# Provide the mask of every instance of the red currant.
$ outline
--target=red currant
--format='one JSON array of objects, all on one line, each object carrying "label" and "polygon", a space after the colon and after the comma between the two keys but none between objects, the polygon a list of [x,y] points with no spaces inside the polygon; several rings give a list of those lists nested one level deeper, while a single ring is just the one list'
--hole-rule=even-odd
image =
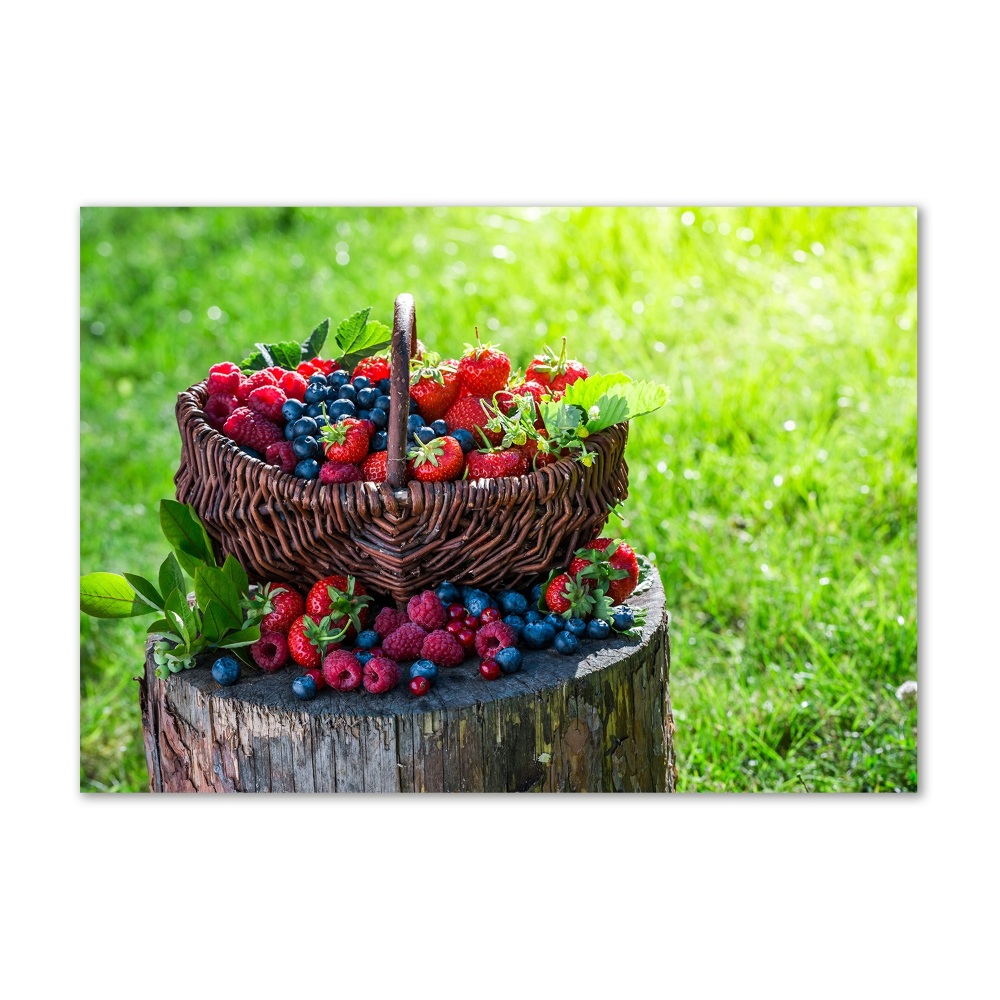
[{"label": "red currant", "polygon": [[500,611],[496,608],[491,607],[484,610],[479,617],[479,621],[483,625],[500,620]]},{"label": "red currant", "polygon": [[487,680],[494,680],[499,678],[502,674],[501,668],[495,660],[491,658],[481,661],[480,666],[480,672],[483,678]]},{"label": "red currant", "polygon": [[409,689],[414,696],[421,696],[427,693],[430,689],[430,680],[424,676],[416,676],[409,683]]},{"label": "red currant", "polygon": [[456,633],[456,640],[466,649],[473,649],[475,645],[475,632],[470,629],[463,628]]},{"label": "red currant", "polygon": [[377,646],[367,651],[371,654],[371,658],[379,657],[384,656],[384,652],[380,646]]},{"label": "red currant", "polygon": [[464,623],[460,620],[451,620],[445,627],[447,632],[457,636],[457,634],[465,629]]},{"label": "red currant", "polygon": [[466,611],[463,606],[456,604],[452,604],[447,607],[447,615],[449,620],[462,620],[466,615]]},{"label": "red currant", "polygon": [[480,625],[480,621],[478,617],[473,615],[469,615],[463,619],[463,623],[466,628],[474,631],[478,629]]},{"label": "red currant", "polygon": [[312,669],[307,669],[304,673],[312,677],[315,683],[317,691],[322,690],[326,685],[325,678],[320,670]]}]

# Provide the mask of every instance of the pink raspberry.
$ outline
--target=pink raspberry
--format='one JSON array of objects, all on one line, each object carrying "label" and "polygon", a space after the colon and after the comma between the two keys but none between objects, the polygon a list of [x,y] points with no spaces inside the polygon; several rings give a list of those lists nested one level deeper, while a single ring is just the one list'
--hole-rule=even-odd
[{"label": "pink raspberry", "polygon": [[405,612],[400,612],[393,608],[386,607],[379,611],[372,626],[382,640],[402,625],[408,623],[409,619]]},{"label": "pink raspberry", "polygon": [[354,464],[331,461],[327,461],[321,466],[319,476],[320,482],[330,484],[356,482],[364,479],[360,466]]},{"label": "pink raspberry", "polygon": [[452,634],[444,630],[438,629],[427,635],[422,644],[420,651],[420,658],[427,659],[442,667],[451,667],[461,665],[467,652]]},{"label": "pink raspberry", "polygon": [[247,378],[242,380],[235,391],[237,398],[245,404],[248,400],[251,392],[256,389],[266,385],[277,385],[276,381],[273,375],[267,371],[257,371]]},{"label": "pink raspberry", "polygon": [[288,399],[295,399],[299,401],[304,401],[304,395],[308,384],[306,378],[297,372],[287,372],[278,380],[278,385],[284,392]]},{"label": "pink raspberry", "polygon": [[267,446],[285,440],[283,431],[279,426],[262,415],[246,407],[238,407],[224,424],[223,432],[238,444],[249,446],[266,455]]},{"label": "pink raspberry", "polygon": [[421,648],[427,633],[420,625],[413,623],[407,623],[400,626],[382,640],[382,647],[386,656],[398,661],[411,661],[420,658]]},{"label": "pink raspberry", "polygon": [[269,445],[265,452],[265,459],[268,464],[276,466],[284,472],[289,474],[293,472],[299,459],[295,454],[290,441],[283,440]]},{"label": "pink raspberry", "polygon": [[287,399],[285,393],[276,386],[261,386],[251,392],[248,398],[249,407],[276,422],[282,421],[282,408]]},{"label": "pink raspberry", "polygon": [[204,406],[204,412],[206,420],[214,429],[221,431],[227,419],[238,408],[239,404],[236,395],[219,393],[209,397]]},{"label": "pink raspberry", "polygon": [[242,377],[239,368],[231,362],[224,362],[211,367],[207,385],[207,391],[210,396],[219,394],[230,395],[235,394],[240,384]]},{"label": "pink raspberry", "polygon": [[352,652],[344,650],[336,650],[328,653],[324,659],[322,668],[325,681],[332,689],[340,691],[355,690],[362,682],[362,667]]},{"label": "pink raspberry", "polygon": [[476,634],[475,641],[475,648],[480,657],[484,659],[493,657],[500,648],[516,646],[518,637],[517,633],[511,626],[499,621],[488,623],[480,628]]},{"label": "pink raspberry", "polygon": [[279,366],[275,366],[264,369],[264,370],[271,374],[276,383],[280,383],[280,379],[287,373],[287,370]]},{"label": "pink raspberry", "polygon": [[401,678],[401,670],[399,664],[388,658],[382,656],[370,658],[363,668],[363,682],[366,690],[372,694],[380,694],[392,690],[399,682]]},{"label": "pink raspberry", "polygon": [[260,639],[250,647],[251,654],[259,667],[268,672],[276,671],[285,664],[289,655],[289,650],[286,637],[282,633],[274,631],[262,632]]},{"label": "pink raspberry", "polygon": [[415,622],[428,630],[441,629],[447,620],[447,614],[443,604],[433,590],[426,590],[411,598],[407,605],[407,613],[411,621]]}]

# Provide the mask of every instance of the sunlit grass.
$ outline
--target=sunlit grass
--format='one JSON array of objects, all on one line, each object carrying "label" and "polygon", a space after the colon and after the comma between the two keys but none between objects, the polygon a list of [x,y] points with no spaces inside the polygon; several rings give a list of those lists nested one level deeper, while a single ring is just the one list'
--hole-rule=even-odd
[{"label": "sunlit grass", "polygon": [[[220,359],[238,360],[257,339],[302,337],[325,315],[337,319],[366,304],[386,323],[399,290],[415,293],[421,338],[444,352],[458,352],[477,327],[523,364],[542,344],[566,335],[575,354],[593,368],[655,378],[671,386],[671,405],[633,425],[628,454],[632,482],[623,531],[659,565],[673,618],[673,688],[681,787],[686,790],[906,790],[916,788],[916,712],[894,699],[898,683],[916,676],[916,219],[912,209],[553,209],[84,210],[81,233],[81,567],[153,571],[163,554],[154,512],[158,497],[171,495],[180,446],[173,411],[176,394]],[[142,624],[81,621],[81,784],[86,789],[139,789],[146,785],[135,676],[142,660]]]}]

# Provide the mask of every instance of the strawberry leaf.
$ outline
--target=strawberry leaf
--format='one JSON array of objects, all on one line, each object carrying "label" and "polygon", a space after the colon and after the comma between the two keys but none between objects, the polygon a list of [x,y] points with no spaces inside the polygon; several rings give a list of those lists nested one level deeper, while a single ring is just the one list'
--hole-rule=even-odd
[{"label": "strawberry leaf", "polygon": [[296,342],[282,342],[277,344],[268,345],[269,351],[276,365],[293,372],[302,360],[302,347]]},{"label": "strawberry leaf", "polygon": [[269,366],[262,352],[258,350],[253,352],[238,365],[243,372],[262,370]]},{"label": "strawberry leaf", "polygon": [[153,609],[139,597],[125,578],[116,574],[99,572],[82,576],[80,582],[80,603],[81,611],[93,617],[106,618],[124,618],[149,614]]},{"label": "strawberry leaf", "polygon": [[330,325],[330,321],[327,317],[316,327],[308,339],[300,347],[301,354],[299,361],[308,360],[319,356],[328,336]]},{"label": "strawberry leaf", "polygon": [[336,332],[336,340],[340,354],[339,361],[342,368],[348,371],[352,370],[360,360],[378,352],[390,343],[392,332],[390,328],[376,321],[369,322],[370,306],[341,321]]}]

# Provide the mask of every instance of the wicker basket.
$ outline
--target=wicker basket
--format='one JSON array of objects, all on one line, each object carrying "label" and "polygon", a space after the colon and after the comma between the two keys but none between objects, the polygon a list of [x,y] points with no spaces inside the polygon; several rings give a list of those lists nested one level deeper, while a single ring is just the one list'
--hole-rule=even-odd
[{"label": "wicker basket", "polygon": [[539,579],[605,526],[611,508],[627,496],[627,468],[624,458],[628,424],[617,424],[587,440],[595,460],[589,468],[568,457],[524,476],[487,480],[438,483],[405,482],[405,441],[409,402],[408,363],[417,341],[412,297],[401,294],[396,301],[391,355],[392,401],[388,451],[389,480],[385,483],[361,482],[331,485],[299,479],[242,453],[234,442],[208,425],[201,410],[207,397],[204,381],[179,394],[176,410],[182,443],[181,460],[175,479],[178,499],[195,507],[221,557],[232,552],[254,580],[285,580],[306,591],[317,579],[332,573],[353,574],[371,591],[401,601],[444,580],[485,587],[525,586]]}]

